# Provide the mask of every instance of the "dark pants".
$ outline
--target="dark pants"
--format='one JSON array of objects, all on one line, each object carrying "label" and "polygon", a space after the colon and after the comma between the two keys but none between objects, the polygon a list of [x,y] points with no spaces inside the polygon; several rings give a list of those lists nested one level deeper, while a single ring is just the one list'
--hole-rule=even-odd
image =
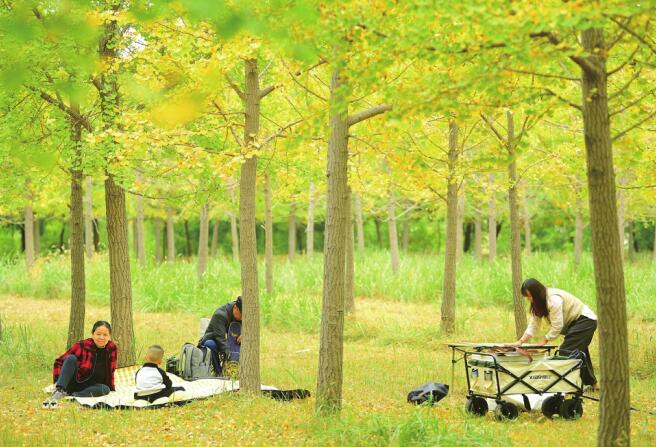
[{"label": "dark pants", "polygon": [[166,388],[162,390],[155,393],[143,396],[139,396],[135,392],[134,399],[145,400],[151,403],[158,399],[162,397],[168,397],[176,391],[185,391],[185,388],[179,386],[177,387]]},{"label": "dark pants", "polygon": [[584,385],[593,385],[598,383],[594,373],[590,356],[589,347],[597,326],[597,321],[588,318],[584,316],[581,316],[568,327],[564,340],[559,349],[562,351],[570,351],[579,350],[585,354],[585,364],[581,371],[582,380]]},{"label": "dark pants", "polygon": [[240,356],[240,344],[237,343],[237,339],[241,334],[241,322],[234,321],[228,326],[227,339],[228,348],[230,352],[229,355],[224,353],[219,353],[219,347],[215,340],[209,339],[202,342],[201,345],[210,349],[212,358],[212,362],[215,373],[219,377],[222,373],[223,367],[223,363],[227,361],[234,361],[239,362]]},{"label": "dark pants", "polygon": [[82,382],[77,382],[76,375],[78,368],[78,358],[71,354],[64,361],[58,378],[55,384],[56,387],[64,389],[67,393],[77,397],[94,397],[103,396],[109,394],[110,390],[108,386],[104,384],[99,384],[94,382],[90,379]]}]

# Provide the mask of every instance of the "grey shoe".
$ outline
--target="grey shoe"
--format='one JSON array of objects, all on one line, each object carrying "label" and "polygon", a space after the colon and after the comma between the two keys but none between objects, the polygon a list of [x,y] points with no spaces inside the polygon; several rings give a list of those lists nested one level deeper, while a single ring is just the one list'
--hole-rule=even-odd
[{"label": "grey shoe", "polygon": [[58,402],[68,394],[64,390],[57,388],[50,397],[43,402],[42,407],[45,409],[55,408],[58,406]]}]

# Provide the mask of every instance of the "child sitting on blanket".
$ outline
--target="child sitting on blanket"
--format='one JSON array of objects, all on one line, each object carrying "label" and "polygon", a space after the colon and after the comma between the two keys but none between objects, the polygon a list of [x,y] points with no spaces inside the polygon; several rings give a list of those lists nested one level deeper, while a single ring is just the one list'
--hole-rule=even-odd
[{"label": "child sitting on blanket", "polygon": [[184,391],[184,387],[173,387],[171,379],[168,376],[159,366],[162,362],[164,357],[164,351],[162,347],[158,345],[153,345],[148,348],[145,357],[145,362],[135,375],[136,391],[134,394],[135,399],[147,400],[149,404],[162,397],[169,397],[174,391]]}]

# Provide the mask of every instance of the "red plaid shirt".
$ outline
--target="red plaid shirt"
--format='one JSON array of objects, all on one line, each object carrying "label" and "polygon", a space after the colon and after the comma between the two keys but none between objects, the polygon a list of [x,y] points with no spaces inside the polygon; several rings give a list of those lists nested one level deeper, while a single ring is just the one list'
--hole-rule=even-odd
[{"label": "red plaid shirt", "polygon": [[[55,360],[53,368],[53,382],[56,382],[61,372],[61,368],[65,359],[72,354],[76,356],[78,360],[78,366],[76,378],[79,383],[89,378],[93,372],[94,357],[98,348],[92,338],[88,338],[74,344],[61,356]],[[114,342],[109,341],[105,348],[109,355],[109,361],[107,365],[108,370],[106,375],[107,381],[105,384],[113,391],[115,390],[114,379],[114,372],[117,366],[117,347]]]}]

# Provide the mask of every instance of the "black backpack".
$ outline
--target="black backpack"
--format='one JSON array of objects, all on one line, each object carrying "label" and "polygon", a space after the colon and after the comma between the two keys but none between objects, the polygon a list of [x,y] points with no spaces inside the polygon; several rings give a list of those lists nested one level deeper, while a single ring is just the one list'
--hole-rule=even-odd
[{"label": "black backpack", "polygon": [[407,399],[408,403],[412,403],[417,405],[425,403],[432,405],[442,399],[448,394],[449,386],[445,384],[437,383],[428,383],[410,391]]}]

